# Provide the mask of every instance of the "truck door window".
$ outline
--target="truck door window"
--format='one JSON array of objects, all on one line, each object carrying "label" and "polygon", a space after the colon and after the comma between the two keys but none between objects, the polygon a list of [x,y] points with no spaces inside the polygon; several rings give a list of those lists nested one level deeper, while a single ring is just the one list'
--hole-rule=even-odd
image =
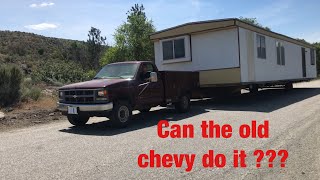
[{"label": "truck door window", "polygon": [[146,64],[142,64],[140,71],[140,80],[145,82],[146,80],[147,82],[150,77],[150,73],[152,72],[155,72],[154,66],[153,65],[149,63],[144,63]]},{"label": "truck door window", "polygon": [[154,68],[152,64],[146,64],[147,70],[149,72],[154,72]]}]

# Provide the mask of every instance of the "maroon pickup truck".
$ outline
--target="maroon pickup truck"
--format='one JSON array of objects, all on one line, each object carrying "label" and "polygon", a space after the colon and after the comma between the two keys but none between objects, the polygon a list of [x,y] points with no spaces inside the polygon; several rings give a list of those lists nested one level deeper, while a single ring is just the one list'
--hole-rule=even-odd
[{"label": "maroon pickup truck", "polygon": [[91,116],[108,117],[114,126],[119,127],[125,126],[130,122],[133,110],[138,110],[141,112],[145,112],[149,111],[151,107],[162,106],[172,103],[179,112],[185,112],[189,110],[190,106],[190,99],[192,90],[198,86],[198,74],[191,72],[171,72],[169,71],[159,72],[157,68],[152,62],[144,61],[137,61],[133,62],[125,62],[109,64],[102,68],[93,80],[68,85],[64,86],[59,89],[59,97],[58,108],[68,119],[70,123],[76,126],[85,125]]}]

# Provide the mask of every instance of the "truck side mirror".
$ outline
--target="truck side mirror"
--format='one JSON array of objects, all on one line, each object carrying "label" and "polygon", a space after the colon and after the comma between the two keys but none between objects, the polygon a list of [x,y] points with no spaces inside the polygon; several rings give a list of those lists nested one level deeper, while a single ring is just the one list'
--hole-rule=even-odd
[{"label": "truck side mirror", "polygon": [[151,72],[150,75],[150,81],[153,82],[157,82],[158,81],[157,74],[156,72]]}]

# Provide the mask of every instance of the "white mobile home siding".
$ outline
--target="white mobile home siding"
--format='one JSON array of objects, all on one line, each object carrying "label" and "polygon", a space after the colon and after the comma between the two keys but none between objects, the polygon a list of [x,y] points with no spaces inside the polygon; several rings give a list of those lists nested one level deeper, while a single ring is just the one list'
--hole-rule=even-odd
[{"label": "white mobile home siding", "polygon": [[239,56],[238,39],[238,35],[237,28],[233,28],[231,29],[203,33],[199,34],[191,34],[191,53],[192,61],[185,62],[171,63],[165,64],[161,57],[162,50],[160,45],[161,41],[154,42],[155,54],[155,62],[157,66],[160,71],[201,71],[217,69],[223,69],[230,68],[239,67]]},{"label": "white mobile home siding", "polygon": [[[257,50],[256,37],[257,33],[240,27],[239,26],[240,52],[241,82],[259,82],[281,80],[299,79],[308,78],[312,78],[316,77],[316,65],[311,65],[310,48],[305,47],[306,53],[306,77],[302,77],[302,55],[301,50],[302,46],[298,45],[285,41],[276,39],[262,34],[266,39],[266,59],[261,59],[257,57]],[[277,65],[277,60],[276,41],[283,43],[285,50],[285,65]]]},{"label": "white mobile home siding", "polygon": [[[296,42],[289,38],[283,37],[278,34],[266,31],[261,31],[261,35],[265,37],[266,47],[266,59],[258,58],[257,51],[257,34],[254,30],[250,30],[245,27],[235,26],[237,27],[229,27],[217,30],[213,30],[170,37],[154,41],[155,55],[155,63],[160,71],[195,71],[199,72],[199,78],[200,86],[204,87],[227,84],[245,84],[286,80],[296,80],[311,79],[316,77],[316,64],[311,66],[310,48],[304,47],[306,51],[306,78],[302,74],[302,56],[301,49],[304,43]],[[185,44],[186,58],[163,61],[162,48],[162,41],[181,38],[186,37]],[[285,50],[285,65],[277,65],[277,58],[276,42],[281,42]],[[176,62],[182,60],[184,62]]]}]

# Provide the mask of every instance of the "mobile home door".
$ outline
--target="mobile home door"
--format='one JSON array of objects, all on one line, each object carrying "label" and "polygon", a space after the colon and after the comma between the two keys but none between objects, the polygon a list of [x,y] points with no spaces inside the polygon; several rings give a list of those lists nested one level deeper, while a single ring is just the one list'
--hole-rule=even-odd
[{"label": "mobile home door", "polygon": [[306,59],[305,48],[301,48],[302,54],[302,69],[303,77],[306,77]]}]

